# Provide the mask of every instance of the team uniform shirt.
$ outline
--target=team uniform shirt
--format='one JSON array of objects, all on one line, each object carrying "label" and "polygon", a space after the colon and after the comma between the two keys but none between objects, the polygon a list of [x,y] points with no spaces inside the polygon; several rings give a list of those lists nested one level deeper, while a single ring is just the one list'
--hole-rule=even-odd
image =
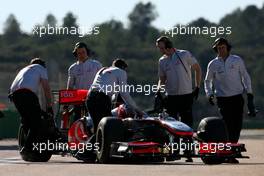
[{"label": "team uniform shirt", "polygon": [[78,61],[69,67],[68,72],[68,79],[67,88],[70,89],[86,89],[88,90],[92,84],[95,76],[98,70],[102,68],[102,67],[101,63],[95,60],[88,59],[84,62],[80,62]]},{"label": "team uniform shirt", "polygon": [[251,80],[249,75],[245,67],[245,65],[243,61],[239,56],[233,55],[229,55],[225,62],[222,58],[218,57],[217,57],[210,62],[209,62],[205,79],[205,91],[208,97],[209,96],[214,94],[218,97],[227,97],[242,94],[246,89],[247,93],[252,93]]},{"label": "team uniform shirt", "polygon": [[179,95],[190,94],[192,91],[192,81],[191,70],[191,66],[197,63],[197,61],[192,55],[189,51],[183,50],[177,50],[171,55],[173,56],[165,56],[167,55],[162,56],[159,60],[159,67],[158,71],[159,77],[161,77],[165,76],[166,80],[165,85],[165,89],[168,95]]},{"label": "team uniform shirt", "polygon": [[17,90],[22,89],[28,89],[37,94],[40,87],[41,79],[48,79],[47,73],[47,69],[42,66],[38,64],[33,64],[28,66],[27,66],[21,70],[19,72],[13,82],[10,88],[10,93],[13,93]]},{"label": "team uniform shirt", "polygon": [[96,90],[102,92],[103,92],[111,98],[112,98],[113,94],[116,98],[119,92],[121,96],[125,103],[135,109],[138,109],[135,102],[134,102],[129,93],[127,89],[127,73],[123,70],[117,67],[112,66],[108,68],[101,68],[105,70],[99,70],[95,77],[93,84],[91,87],[91,90]]}]

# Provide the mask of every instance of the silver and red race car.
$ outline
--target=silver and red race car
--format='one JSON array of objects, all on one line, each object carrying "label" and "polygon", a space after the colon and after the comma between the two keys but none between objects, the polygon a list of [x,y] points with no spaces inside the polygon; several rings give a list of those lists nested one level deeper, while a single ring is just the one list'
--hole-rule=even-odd
[{"label": "silver and red race car", "polygon": [[[92,118],[89,115],[85,103],[88,92],[87,90],[60,90],[58,93],[58,112],[56,116],[54,125],[50,125],[54,121],[52,117],[43,118],[43,124],[40,124],[40,128],[46,128],[47,134],[34,145],[35,149],[28,150],[20,150],[20,154],[25,161],[48,161],[53,154],[59,154],[64,155],[69,153],[78,159],[87,162],[112,163],[121,161],[132,162],[158,162],[179,160],[185,157],[187,162],[192,162],[192,158],[198,157],[206,164],[218,164],[230,161],[235,158],[249,158],[240,154],[246,151],[244,144],[233,143],[229,143],[224,121],[218,117],[209,117],[202,119],[196,132],[187,125],[171,117],[163,110],[158,109],[160,113],[154,113],[157,109],[153,111],[154,115],[147,114],[141,118],[131,111],[129,107],[123,104],[113,109],[111,117],[106,117],[102,118],[98,126],[97,131],[94,131]],[[81,111],[82,117],[75,122],[71,122],[72,110],[68,107],[72,105],[77,105],[81,107]],[[21,149],[26,139],[27,131],[21,126],[19,131],[19,145]],[[55,132],[60,135],[51,135]],[[65,105],[68,108],[60,108]]]}]

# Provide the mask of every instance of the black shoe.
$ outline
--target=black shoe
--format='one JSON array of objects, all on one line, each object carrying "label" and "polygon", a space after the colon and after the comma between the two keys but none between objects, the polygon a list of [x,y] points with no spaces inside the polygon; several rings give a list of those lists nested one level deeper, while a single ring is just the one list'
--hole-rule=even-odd
[{"label": "black shoe", "polygon": [[187,162],[193,162],[193,159],[192,158],[188,158],[184,161]]},{"label": "black shoe", "polygon": [[227,163],[235,164],[239,164],[239,161],[235,158],[231,158],[227,160]]},{"label": "black shoe", "polygon": [[171,161],[180,160],[182,158],[180,156],[176,155],[173,155],[166,157],[166,161]]}]

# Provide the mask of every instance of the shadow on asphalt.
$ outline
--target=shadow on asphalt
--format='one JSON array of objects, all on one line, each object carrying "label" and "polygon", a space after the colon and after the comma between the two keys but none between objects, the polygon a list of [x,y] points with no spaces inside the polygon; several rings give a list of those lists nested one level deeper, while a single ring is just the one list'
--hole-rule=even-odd
[{"label": "shadow on asphalt", "polygon": [[7,145],[3,146],[0,146],[0,151],[3,150],[18,150],[18,145]]}]

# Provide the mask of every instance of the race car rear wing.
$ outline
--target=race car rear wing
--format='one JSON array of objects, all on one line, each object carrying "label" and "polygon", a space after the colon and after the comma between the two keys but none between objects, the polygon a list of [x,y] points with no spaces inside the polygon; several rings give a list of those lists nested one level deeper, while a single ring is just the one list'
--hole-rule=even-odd
[{"label": "race car rear wing", "polygon": [[59,90],[59,98],[58,96],[59,100],[59,104],[66,104],[64,105],[68,104],[73,105],[83,104],[85,102],[89,91],[88,90],[80,89],[73,89],[71,90]]}]

